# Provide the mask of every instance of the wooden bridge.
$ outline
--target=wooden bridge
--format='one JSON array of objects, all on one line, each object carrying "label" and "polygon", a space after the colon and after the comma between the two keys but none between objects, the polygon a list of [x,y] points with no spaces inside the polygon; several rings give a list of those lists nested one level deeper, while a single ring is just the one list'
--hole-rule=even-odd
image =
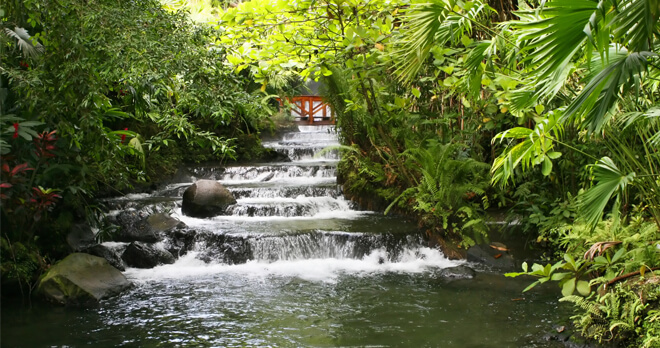
[{"label": "wooden bridge", "polygon": [[[334,112],[329,104],[325,103],[320,96],[313,96],[306,95],[287,98],[287,100],[291,106],[291,115],[295,118],[295,122],[300,125],[334,125],[336,120]],[[279,99],[280,107],[284,106],[283,101]]]}]

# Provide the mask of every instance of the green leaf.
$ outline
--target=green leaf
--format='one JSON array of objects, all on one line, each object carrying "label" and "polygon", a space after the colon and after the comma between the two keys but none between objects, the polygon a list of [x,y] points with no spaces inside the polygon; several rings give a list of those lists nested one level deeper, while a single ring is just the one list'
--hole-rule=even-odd
[{"label": "green leaf", "polygon": [[[522,127],[517,127],[498,134],[493,138],[492,142],[499,140],[502,142],[505,138],[524,139],[524,141],[508,147],[505,150],[501,155],[496,158],[491,169],[493,184],[499,183],[503,186],[514,180],[513,176],[516,168],[520,165],[523,171],[541,163],[541,158],[545,158],[545,153],[552,150],[554,139],[562,135],[563,129],[562,125],[558,123],[559,116],[556,113],[552,112],[535,125],[533,130]],[[546,171],[552,169],[543,161]]]},{"label": "green leaf", "polygon": [[608,264],[608,263],[607,259],[603,256],[598,256],[594,258],[594,262],[600,264]]},{"label": "green leaf", "polygon": [[614,255],[612,258],[611,263],[614,263],[618,261],[626,252],[627,251],[623,248],[620,248]]},{"label": "green leaf", "polygon": [[590,288],[589,282],[581,280],[579,281],[577,281],[577,285],[576,287],[578,292],[583,296],[587,296],[589,295],[591,291],[591,286]]},{"label": "green leaf", "polygon": [[549,158],[550,157],[545,156],[544,159],[542,167],[542,173],[544,176],[548,176],[552,171],[553,164]]},{"label": "green leaf", "polygon": [[327,69],[324,65],[321,69],[322,75],[324,76],[328,76],[332,75],[332,71],[329,69]]},{"label": "green leaf", "polygon": [[555,0],[548,3],[542,8],[542,12],[535,12],[535,10],[521,11],[519,15],[523,18],[529,18],[531,21],[518,21],[513,23],[521,30],[518,42],[527,42],[523,49],[527,61],[531,62],[533,80],[539,88],[541,96],[551,96],[558,92],[564,82],[565,76],[564,72],[570,69],[572,57],[578,53],[579,49],[587,40],[585,29],[589,24],[589,20],[597,9],[599,2],[587,0]]},{"label": "green leaf", "polygon": [[420,98],[421,94],[420,90],[418,88],[414,88],[414,86],[411,90],[411,92],[416,98]]},{"label": "green leaf", "polygon": [[569,296],[574,293],[576,280],[575,278],[571,278],[563,284],[562,289],[562,295],[565,296]]},{"label": "green leaf", "polygon": [[617,49],[613,47],[604,59],[599,54],[591,61],[592,72],[588,78],[589,82],[567,108],[565,112],[564,118],[576,120],[591,132],[600,132],[613,115],[612,111],[618,102],[620,91],[627,92],[632,91],[634,87],[639,89],[639,80],[646,70],[649,59],[657,58],[657,54],[650,52],[634,52],[628,53],[625,48]]},{"label": "green leaf", "polygon": [[564,279],[571,274],[569,273],[561,272],[563,273],[556,273],[552,275],[551,280],[554,281],[560,281]]},{"label": "green leaf", "polygon": [[462,97],[461,99],[461,103],[467,108],[471,108],[471,104],[466,98]]},{"label": "green leaf", "polygon": [[453,66],[442,67],[441,70],[450,75],[452,74],[454,70],[454,66],[452,65]]},{"label": "green leaf", "polygon": [[560,152],[552,151],[554,152],[550,152],[546,153],[546,157],[547,155],[550,159],[554,159],[553,160],[558,158],[561,157],[562,153]]},{"label": "green leaf", "polygon": [[[456,43],[458,37],[465,46],[472,44],[472,39],[468,36],[471,32],[473,23],[479,23],[494,10],[485,3],[478,1],[474,1],[474,6],[471,6],[470,10],[458,15],[452,12],[453,6],[448,2],[441,2],[423,3],[412,5],[405,18],[410,24],[410,30],[404,31],[398,47],[394,54],[393,59],[396,68],[395,72],[403,83],[411,83],[425,62],[433,48],[447,46],[448,43]],[[469,61],[476,65],[480,64],[480,54],[477,54]],[[480,45],[481,53],[485,45]]]},{"label": "green leaf", "polygon": [[[31,141],[33,137],[30,133],[30,129],[25,128],[23,129],[19,128],[18,133],[18,135],[28,141]],[[31,132],[34,133],[34,131]]]},{"label": "green leaf", "polygon": [[236,66],[240,65],[243,61],[244,60],[240,57],[239,57],[232,55],[227,55],[227,59],[232,65]]},{"label": "green leaf", "polygon": [[45,124],[43,122],[33,121],[27,121],[19,123],[19,126],[26,127],[32,127],[41,125]]},{"label": "green leaf", "polygon": [[544,110],[545,109],[543,105],[539,104],[538,103],[535,107],[535,109],[536,113],[540,115]]},{"label": "green leaf", "polygon": [[523,291],[524,292],[526,292],[530,290],[538,284],[540,284],[540,282],[538,281],[535,282],[526,287]]},{"label": "green leaf", "polygon": [[466,47],[467,47],[473,43],[473,40],[468,36],[467,35],[463,35],[461,38],[461,43]]}]

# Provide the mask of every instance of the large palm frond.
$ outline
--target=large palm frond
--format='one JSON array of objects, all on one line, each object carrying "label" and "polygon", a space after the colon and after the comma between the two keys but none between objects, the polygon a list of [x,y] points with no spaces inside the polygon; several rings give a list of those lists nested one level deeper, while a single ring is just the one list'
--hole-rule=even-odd
[{"label": "large palm frond", "polygon": [[656,223],[660,228],[660,195],[656,194],[660,191],[660,155],[657,150],[660,136],[660,109],[655,107],[643,112],[632,112],[621,115],[614,124],[605,131],[609,134],[607,145],[612,157],[605,157],[601,159],[593,166],[594,172],[594,186],[581,195],[580,207],[589,226],[593,227],[599,222],[605,208],[615,194],[618,203],[623,193],[628,191],[628,187],[633,187],[638,200],[644,205],[644,209],[654,218]]},{"label": "large palm frond", "polygon": [[613,32],[615,41],[624,43],[631,52],[653,51],[653,39],[658,31],[658,20],[660,13],[659,5],[657,0],[621,0],[616,6],[617,10],[616,15],[612,22],[614,26]]},{"label": "large palm frond", "polygon": [[603,125],[609,121],[609,113],[615,105],[618,97],[639,83],[640,78],[646,70],[649,60],[657,55],[652,50],[654,37],[658,31],[658,15],[660,11],[655,0],[551,0],[543,8],[517,12],[521,19],[512,23],[519,31],[518,42],[523,54],[529,54],[524,60],[528,83],[511,97],[511,110],[521,110],[534,105],[540,100],[553,98],[565,84],[576,62],[594,56],[589,65],[588,86],[582,90],[572,103],[565,114],[566,118],[573,117],[592,132],[602,130]]},{"label": "large palm frond", "polygon": [[591,132],[599,132],[611,117],[611,110],[615,105],[620,92],[628,92],[634,89],[639,90],[641,77],[646,70],[649,58],[658,56],[653,52],[636,52],[628,53],[624,48],[618,49],[613,46],[607,56],[595,56],[592,62],[592,71],[588,78],[589,82],[579,95],[570,103],[563,118],[571,118],[581,123]]},{"label": "large palm frond", "polygon": [[540,100],[553,98],[564,85],[569,74],[573,71],[575,58],[588,39],[587,30],[590,26],[590,21],[597,7],[598,3],[590,0],[557,0],[548,2],[543,8],[516,12],[520,19],[507,24],[517,29],[518,37],[515,43],[521,48],[520,56],[525,57],[522,61],[526,73],[525,77],[528,82],[520,89],[514,92],[510,99],[512,113],[524,110],[537,104]]},{"label": "large palm frond", "polygon": [[441,45],[458,42],[464,34],[471,34],[474,22],[476,22],[488,12],[494,10],[485,3],[478,0],[474,1],[470,7],[460,10],[461,13],[455,12],[457,5],[453,0],[435,0],[430,3],[414,5],[406,16],[406,20],[410,30],[404,30],[398,48],[392,55],[396,70],[400,80],[407,83],[413,79],[428,57],[431,49],[435,45]]},{"label": "large palm frond", "polygon": [[621,115],[618,121],[618,126],[621,126],[624,130],[634,126],[640,126],[649,132],[648,142],[651,147],[660,147],[660,107],[655,106],[644,112],[632,112]]},{"label": "large palm frond", "polygon": [[[518,44],[528,56],[525,60],[530,63],[532,77],[537,81],[552,82],[553,86],[557,83],[564,84],[564,80],[558,81],[558,77],[562,76],[564,70],[568,68],[572,59],[587,39],[587,34],[585,30],[590,24],[590,20],[597,8],[598,3],[590,0],[555,0],[547,3],[545,7],[538,10],[522,11],[518,13],[522,20],[513,22],[515,28],[519,28]],[[547,96],[550,91],[556,90],[555,86],[550,88],[541,85],[542,95]]]}]

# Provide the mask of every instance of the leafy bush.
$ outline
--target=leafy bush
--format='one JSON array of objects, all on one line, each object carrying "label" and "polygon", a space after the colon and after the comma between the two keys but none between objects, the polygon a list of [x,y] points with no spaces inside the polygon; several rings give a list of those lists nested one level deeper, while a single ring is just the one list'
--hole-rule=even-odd
[{"label": "leafy bush", "polygon": [[[524,290],[527,291],[539,284],[551,281],[558,282],[564,296],[561,301],[574,303],[577,312],[573,319],[575,324],[585,336],[599,341],[612,340],[624,342],[628,347],[657,347],[660,343],[657,339],[660,326],[657,315],[660,308],[660,234],[656,224],[642,219],[636,219],[627,224],[622,224],[616,217],[600,223],[594,230],[583,224],[573,224],[557,227],[559,245],[566,250],[563,261],[543,266],[535,263],[529,270],[527,264],[523,264],[523,273],[508,273],[507,276],[531,275],[539,279]],[[577,291],[580,296],[573,295]]]}]

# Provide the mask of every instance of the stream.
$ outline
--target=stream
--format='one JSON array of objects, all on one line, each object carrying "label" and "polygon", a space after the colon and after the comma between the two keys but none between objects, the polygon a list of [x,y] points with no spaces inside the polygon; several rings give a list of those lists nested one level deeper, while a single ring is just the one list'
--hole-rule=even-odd
[{"label": "stream", "polygon": [[[150,194],[134,194],[108,201],[115,215],[125,210],[164,211],[181,220],[191,229],[205,232],[206,237],[197,239],[195,245],[173,264],[147,269],[128,268],[124,273],[136,286],[121,295],[103,301],[97,309],[55,307],[37,302],[29,306],[13,303],[2,303],[2,347],[371,347],[563,347],[560,343],[543,338],[567,312],[557,304],[558,290],[551,287],[520,293],[531,282],[527,279],[511,279],[482,266],[447,259],[438,249],[427,247],[424,237],[412,222],[379,213],[360,210],[344,198],[336,180],[337,152],[321,150],[338,142],[332,127],[300,126],[300,132],[289,133],[267,145],[289,156],[291,162],[244,166],[201,166],[192,168],[176,182]],[[184,190],[197,179],[217,180],[231,190],[239,203],[230,207],[228,215],[204,219],[181,215],[181,198]],[[470,280],[444,277],[441,270],[465,264],[477,270],[477,275]]]}]

